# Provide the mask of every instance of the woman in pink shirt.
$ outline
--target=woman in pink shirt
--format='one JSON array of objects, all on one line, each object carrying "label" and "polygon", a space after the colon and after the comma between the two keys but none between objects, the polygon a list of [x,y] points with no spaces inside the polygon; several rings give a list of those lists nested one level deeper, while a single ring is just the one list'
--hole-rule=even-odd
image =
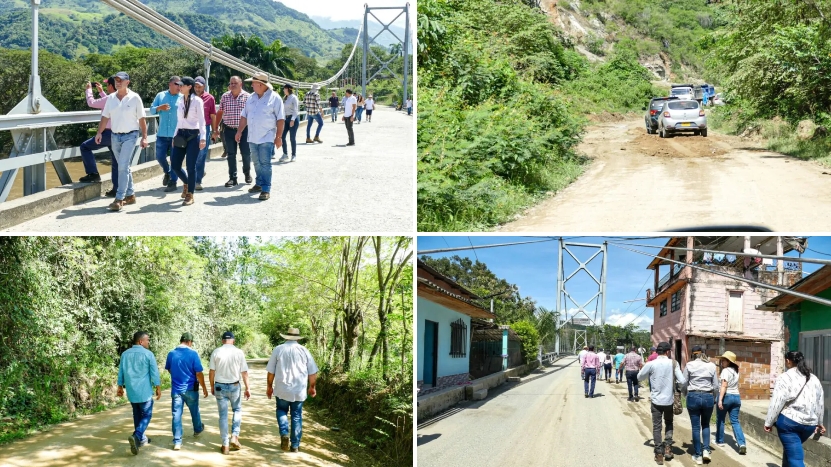
[{"label": "woman in pink shirt", "polygon": [[595,348],[593,345],[589,346],[588,351],[584,358],[582,365],[582,369],[584,373],[584,390],[586,398],[593,398],[597,373],[601,365],[599,357],[595,352]]}]

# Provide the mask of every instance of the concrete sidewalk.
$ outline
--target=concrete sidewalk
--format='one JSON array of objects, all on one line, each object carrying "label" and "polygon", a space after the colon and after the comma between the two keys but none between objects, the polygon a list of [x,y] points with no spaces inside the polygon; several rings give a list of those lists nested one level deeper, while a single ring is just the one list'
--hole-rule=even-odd
[{"label": "concrete sidewalk", "polygon": [[[414,120],[404,113],[381,107],[373,116],[373,122],[354,126],[356,146],[346,148],[347,136],[344,124],[325,120],[321,136],[323,144],[305,144],[305,125],[298,129],[297,161],[288,163],[271,162],[273,168],[271,199],[264,202],[246,191],[254,184],[241,184],[232,188],[223,187],[228,178],[227,160],[215,155],[207,162],[203,190],[195,192],[195,205],[183,207],[179,192],[164,193],[161,174],[135,184],[137,205],[126,206],[122,212],[109,212],[106,207],[113,199],[101,197],[57,210],[20,224],[6,228],[6,232],[78,233],[153,233],[274,232],[395,232],[412,231],[414,227],[414,179],[415,153],[413,143]],[[241,158],[238,154],[239,181],[243,182]]]}]

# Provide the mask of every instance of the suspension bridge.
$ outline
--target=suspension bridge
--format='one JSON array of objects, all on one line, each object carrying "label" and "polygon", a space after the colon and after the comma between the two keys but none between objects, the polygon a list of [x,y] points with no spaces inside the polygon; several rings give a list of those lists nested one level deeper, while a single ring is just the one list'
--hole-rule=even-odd
[{"label": "suspension bridge", "polygon": [[[371,123],[355,126],[356,146],[346,148],[347,136],[343,124],[324,117],[323,144],[298,144],[297,161],[289,164],[273,163],[273,203],[258,203],[247,192],[248,185],[224,188],[226,160],[220,157],[222,144],[211,145],[203,185],[206,190],[196,193],[197,205],[181,208],[177,194],[163,192],[162,172],[155,160],[155,116],[148,115],[148,148],[135,147],[131,163],[139,205],[107,217],[106,206],[111,200],[102,195],[112,187],[109,175],[102,175],[102,183],[74,183],[69,169],[80,156],[80,147],[60,147],[54,138],[57,127],[99,122],[99,111],[63,112],[53,106],[42,93],[38,65],[38,12],[43,0],[30,0],[32,11],[31,69],[27,95],[8,115],[0,116],[0,131],[10,131],[14,143],[8,158],[0,159],[0,229],[7,231],[67,232],[144,232],[273,230],[278,231],[399,231],[413,227],[414,123],[412,117],[394,107],[377,106]],[[306,82],[266,73],[277,89],[288,83],[298,89],[320,87],[323,101],[325,90],[347,85],[360,88],[365,97],[374,80],[392,77],[401,81],[400,93],[396,100],[403,103],[409,98],[411,49],[410,5],[398,7],[364,7],[363,24],[342,67],[332,77],[316,82]],[[107,5],[204,58],[205,77],[210,77],[211,64],[218,63],[249,77],[264,71],[206,42],[138,0],[100,0]],[[403,65],[399,68],[393,64],[400,56],[381,58],[373,49],[376,38],[387,31],[399,42]],[[400,19],[404,19],[404,38],[399,37],[390,27]],[[305,112],[301,106],[298,140],[304,142]],[[376,13],[384,9],[398,14],[390,21],[381,21]],[[370,35],[367,27],[371,18],[383,27],[376,35]],[[374,57],[377,63],[370,65],[367,58]],[[216,220],[233,218],[228,224]]]}]

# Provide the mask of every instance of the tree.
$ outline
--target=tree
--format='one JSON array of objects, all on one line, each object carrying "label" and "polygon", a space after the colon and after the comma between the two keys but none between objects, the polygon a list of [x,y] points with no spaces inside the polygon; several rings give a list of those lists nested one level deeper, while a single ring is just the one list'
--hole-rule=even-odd
[{"label": "tree", "polygon": [[[289,47],[284,46],[280,40],[273,41],[270,45],[266,45],[259,37],[253,35],[247,38],[244,34],[239,33],[232,35],[226,35],[212,40],[212,45],[232,55],[237,58],[258,68],[269,74],[294,79],[294,55]],[[240,73],[224,65],[217,65],[212,68],[212,73],[217,82],[225,83],[229,82],[231,76]]]}]

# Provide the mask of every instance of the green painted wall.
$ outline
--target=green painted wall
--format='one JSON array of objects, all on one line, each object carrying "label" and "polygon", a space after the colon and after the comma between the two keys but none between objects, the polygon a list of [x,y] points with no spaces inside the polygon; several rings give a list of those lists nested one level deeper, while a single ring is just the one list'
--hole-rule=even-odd
[{"label": "green painted wall", "polygon": [[[800,312],[786,312],[784,318],[785,324],[790,331],[790,338],[788,342],[789,349],[798,349],[798,340],[799,332],[804,332],[831,329],[831,307],[808,301],[801,302]],[[817,294],[817,296],[831,300],[831,287]]]},{"label": "green painted wall", "polygon": [[787,351],[798,350],[799,346],[799,334],[801,331],[800,314],[799,310],[794,312],[784,312],[783,317],[784,325],[789,334],[789,338],[787,342]]}]

